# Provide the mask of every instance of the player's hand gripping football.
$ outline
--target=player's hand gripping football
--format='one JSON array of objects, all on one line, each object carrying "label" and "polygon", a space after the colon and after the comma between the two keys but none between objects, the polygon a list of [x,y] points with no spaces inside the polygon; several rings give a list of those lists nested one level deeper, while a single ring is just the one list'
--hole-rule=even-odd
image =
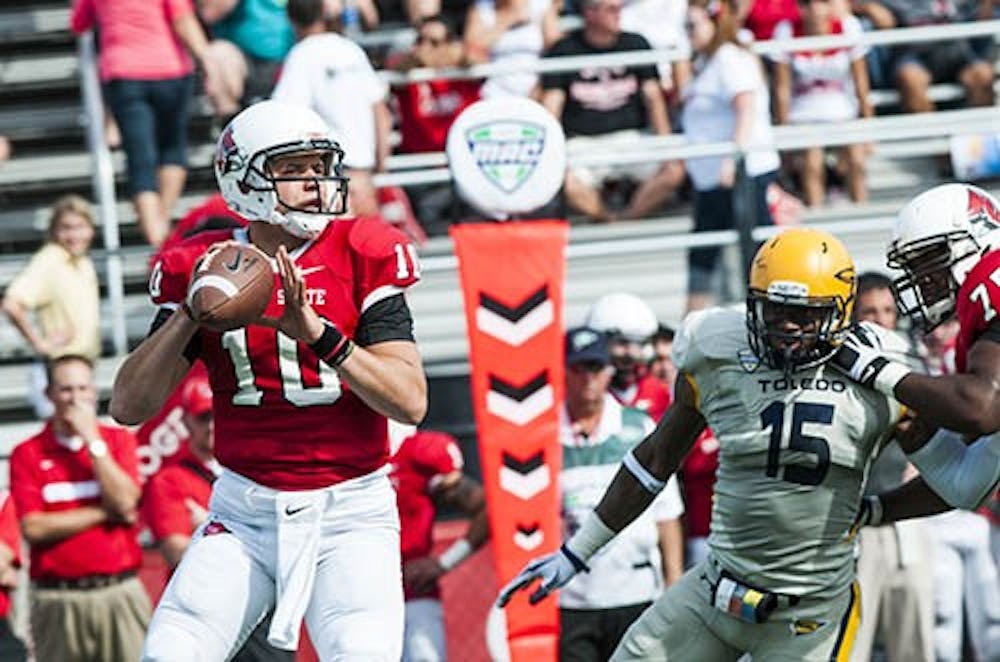
[{"label": "player's hand gripping football", "polygon": [[842,345],[834,355],[830,363],[855,382],[874,389],[893,397],[895,385],[911,370],[902,364],[892,361],[884,356],[884,350],[878,335],[864,324],[855,324],[849,330]]},{"label": "player's hand gripping football", "polygon": [[533,605],[538,603],[553,591],[564,586],[577,574],[581,571],[586,570],[585,564],[577,558],[563,546],[556,552],[532,561],[513,579],[502,589],[497,600],[497,606],[503,608],[511,599],[516,592],[527,589],[536,579],[541,579],[541,585],[529,596],[529,603]]},{"label": "player's hand gripping football", "polygon": [[322,320],[307,300],[307,290],[305,281],[300,269],[295,264],[282,244],[275,255],[282,285],[284,304],[282,315],[277,319],[262,317],[260,323],[264,325],[274,327],[291,338],[310,344],[319,339],[324,329]]}]

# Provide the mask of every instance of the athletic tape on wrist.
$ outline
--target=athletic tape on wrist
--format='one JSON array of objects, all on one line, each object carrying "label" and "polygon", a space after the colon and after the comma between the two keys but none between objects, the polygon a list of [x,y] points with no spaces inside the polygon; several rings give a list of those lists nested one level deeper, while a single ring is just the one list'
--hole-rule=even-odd
[{"label": "athletic tape on wrist", "polygon": [[456,541],[439,556],[437,561],[445,571],[451,570],[468,557],[473,552],[472,547],[466,538],[461,538]]},{"label": "athletic tape on wrist", "polygon": [[585,563],[598,550],[615,537],[616,533],[607,526],[594,511],[591,511],[582,523],[579,529],[566,542],[564,546],[581,561]]},{"label": "athletic tape on wrist", "polygon": [[666,486],[666,482],[658,479],[649,472],[635,457],[631,449],[624,457],[623,462],[624,467],[630,472],[643,487],[648,492],[655,495],[660,493]]},{"label": "athletic tape on wrist", "polygon": [[873,385],[875,389],[882,393],[891,397],[895,397],[895,388],[900,381],[912,372],[910,368],[900,363],[890,361],[881,369],[874,379]]}]

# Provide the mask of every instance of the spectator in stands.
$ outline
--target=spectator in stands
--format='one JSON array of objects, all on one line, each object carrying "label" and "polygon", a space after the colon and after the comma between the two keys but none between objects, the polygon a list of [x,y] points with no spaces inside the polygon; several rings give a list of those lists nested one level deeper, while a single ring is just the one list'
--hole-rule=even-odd
[{"label": "spectator in stands", "polygon": [[[987,52],[977,51],[971,39],[953,39],[895,47],[893,57],[895,80],[901,95],[901,104],[908,112],[931,112],[936,108],[928,93],[931,83],[959,81],[965,89],[966,101],[969,106],[988,106],[993,104],[993,86],[994,78],[993,63]],[[939,0],[880,0],[880,4],[888,11],[880,14],[883,18],[876,26],[880,28],[909,27],[929,25],[944,25],[972,18],[968,13],[963,13],[957,2],[943,2]]]},{"label": "spectator in stands", "polygon": [[797,23],[800,15],[799,4],[806,4],[810,0],[737,0],[736,6],[737,14],[737,24],[747,29],[754,39],[760,41],[768,40],[775,38],[774,31],[777,25],[783,22]]},{"label": "spectator in stands", "polygon": [[[640,136],[646,133],[665,135],[670,133],[670,125],[656,67],[652,65],[622,67],[592,66],[569,72],[549,73],[542,76],[542,104],[561,122],[567,136],[569,150],[599,154],[611,154],[623,144],[635,145]],[[593,220],[605,222],[623,218],[641,218],[663,204],[683,180],[683,169],[677,161],[662,164],[648,163],[624,166],[601,166],[571,167],[566,177],[565,194],[570,205]],[[622,31],[620,27],[622,0],[582,0],[583,27],[570,33],[554,44],[545,56],[594,55],[625,51],[648,50],[650,45],[641,35]],[[621,214],[610,210],[602,197],[602,187],[614,180],[627,179],[638,185]]]},{"label": "spectator in stands", "polygon": [[10,619],[11,609],[11,592],[17,587],[18,571],[21,565],[21,538],[18,520],[13,500],[9,492],[3,489],[0,493],[0,660],[7,662],[24,662],[27,658],[27,651],[23,643],[13,632]]},{"label": "spectator in stands", "polygon": [[[439,79],[409,83],[392,88],[399,113],[398,118],[401,141],[397,151],[403,153],[442,152],[445,148],[448,131],[457,116],[468,106],[478,100],[481,82],[476,80]],[[451,20],[441,14],[422,19],[417,27],[417,35],[413,49],[392,66],[395,70],[405,71],[418,67],[447,68],[464,66],[467,62],[463,43],[456,34]],[[448,211],[455,201],[451,183],[411,186],[407,191],[423,227],[431,234],[446,233],[450,218]]]},{"label": "spectator in stands", "polygon": [[[590,561],[590,570],[560,591],[559,602],[561,615],[560,654],[561,660],[608,660],[627,628],[663,589],[681,577],[683,565],[682,535],[679,518],[685,512],[676,481],[673,477],[648,509],[623,531],[617,539]],[[643,411],[620,405],[607,391],[614,371],[605,334],[593,328],[578,327],[566,333],[566,395],[559,435],[563,451],[563,466],[560,479],[564,536],[569,537],[593,508],[617,472],[624,455],[650,432],[655,424]]]},{"label": "spectator in stands", "polygon": [[71,27],[78,34],[96,27],[100,41],[99,66],[105,95],[119,129],[128,164],[128,187],[143,235],[152,246],[158,247],[168,234],[173,207],[183,190],[186,178],[186,148],[189,108],[194,86],[194,65],[187,51],[202,63],[207,53],[207,41],[190,0],[73,0]]},{"label": "spectator in stands", "polygon": [[[774,55],[774,91],[777,123],[798,125],[848,121],[859,117],[873,117],[874,111],[868,96],[869,82],[866,60],[867,47],[860,45],[849,48],[788,52]],[[809,36],[832,35],[860,36],[863,30],[859,20],[850,14],[834,15],[831,2],[805,2],[800,21],[781,21],[774,29],[774,39],[789,39]],[[822,146],[805,149],[802,170],[802,184],[807,205],[815,207],[822,204],[825,198],[826,161]],[[868,198],[865,169],[866,146],[858,144],[844,147],[849,194],[853,202],[864,202]]]},{"label": "spectator in stands", "polygon": [[[182,411],[182,425],[189,434],[186,446],[168,466],[150,476],[144,487],[142,503],[142,514],[171,572],[179,563],[195,531],[207,518],[212,484],[223,468],[213,456],[214,440],[213,436],[212,393],[206,374],[202,373],[184,382],[180,400]],[[232,658],[233,662],[293,662],[294,652],[275,648],[267,642],[267,634],[271,621],[270,615],[257,626],[241,650]]]},{"label": "spectator in stands", "polygon": [[97,393],[91,360],[81,356],[67,355],[49,361],[48,392],[56,410],[41,432],[16,446],[10,459],[10,482],[24,537],[30,546],[31,606],[31,627],[37,660],[77,662],[136,660],[140,657],[145,630],[150,618],[150,601],[136,574],[142,560],[135,527],[140,493],[135,441],[130,431],[97,423]]},{"label": "spectator in stands", "polygon": [[677,375],[677,369],[672,357],[672,349],[675,332],[673,328],[660,323],[651,338],[653,357],[649,364],[649,373],[669,389],[672,389]]},{"label": "spectator in stands", "polygon": [[[462,473],[464,461],[456,440],[446,433],[427,430],[419,430],[390,421],[390,440],[392,451],[390,479],[396,489],[401,531],[401,551],[405,601],[405,624],[402,662],[443,662],[447,659],[439,580],[465,560],[489,539],[489,528],[482,486]],[[434,521],[439,507],[456,510],[470,519],[465,535],[454,542],[439,555],[432,555]]]},{"label": "spectator in stands", "polygon": [[[465,43],[468,60],[473,64],[487,62],[503,65],[530,65],[536,62],[544,49],[551,47],[561,35],[558,19],[561,0],[476,0],[469,8],[465,26]],[[482,89],[483,98],[506,96],[531,96],[538,82],[538,75],[529,71],[491,76],[485,82]]]},{"label": "spectator in stands", "polygon": [[52,404],[44,394],[46,385],[44,361],[66,354],[81,355],[93,361],[100,355],[99,292],[96,272],[89,254],[95,231],[93,214],[89,203],[79,196],[69,195],[58,199],[52,208],[48,229],[48,240],[32,257],[26,268],[17,275],[8,287],[2,303],[3,310],[31,347],[37,358],[31,372],[29,399],[38,417],[44,419],[52,414]]},{"label": "spectator in stands", "polygon": [[[861,590],[861,620],[851,657],[853,662],[867,662],[871,657],[877,633],[891,660],[910,660],[931,662],[934,658],[934,625],[933,602],[927,598],[940,588],[934,585],[926,520],[916,520],[865,527],[860,531],[857,577]],[[897,320],[895,295],[891,280],[881,273],[869,272],[859,275],[854,314],[855,321],[867,321],[895,331]],[[865,495],[878,494],[897,487],[915,474],[897,443],[890,442],[878,455],[872,465],[865,491]],[[909,350],[909,342],[898,333],[899,346],[894,349]]]},{"label": "spectator in stands", "polygon": [[614,373],[609,385],[609,391],[620,404],[642,410],[657,423],[669,405],[671,399],[670,390],[673,384],[665,385],[649,372],[646,359],[650,348],[650,340],[658,328],[658,323],[654,314],[647,304],[637,296],[627,293],[613,293],[600,297],[588,310],[583,323],[606,334]]},{"label": "spectator in stands", "polygon": [[299,41],[288,55],[273,95],[273,99],[310,107],[322,117],[344,151],[344,161],[350,179],[348,200],[354,214],[366,216],[375,215],[378,211],[372,174],[383,170],[388,156],[391,119],[386,103],[387,87],[377,76],[366,54],[357,44],[338,34],[328,32],[324,15],[325,0],[287,0],[287,11]]},{"label": "spectator in stands", "polygon": [[[682,93],[684,133],[690,143],[712,143],[732,141],[745,153],[744,164],[748,182],[744,188],[748,197],[743,206],[752,214],[757,225],[773,224],[767,200],[767,187],[774,182],[780,162],[777,152],[769,148],[751,148],[756,144],[769,144],[772,138],[769,104],[770,95],[759,60],[738,42],[737,36],[738,26],[733,0],[691,0],[686,25],[694,54],[694,78]],[[686,165],[695,190],[694,207],[694,232],[724,230],[736,227],[734,188],[737,182],[737,161],[732,157],[701,157],[688,159]],[[713,302],[714,280],[718,275],[719,247],[706,247],[690,249],[688,276],[688,311],[702,308]]]},{"label": "spectator in stands", "polygon": [[209,28],[213,38],[208,48],[204,63],[205,89],[217,116],[228,118],[252,103],[269,97],[276,81],[282,63],[294,44],[295,36],[285,8],[286,0],[197,0],[199,16]]},{"label": "spectator in stands", "polygon": [[[658,50],[673,49],[689,53],[690,47],[684,28],[687,5],[687,0],[627,0],[622,7],[621,24],[623,30],[640,34],[649,42],[652,48]],[[665,90],[672,91],[680,90],[690,77],[690,60],[682,58],[675,61],[671,64],[658,65],[662,85]]]}]

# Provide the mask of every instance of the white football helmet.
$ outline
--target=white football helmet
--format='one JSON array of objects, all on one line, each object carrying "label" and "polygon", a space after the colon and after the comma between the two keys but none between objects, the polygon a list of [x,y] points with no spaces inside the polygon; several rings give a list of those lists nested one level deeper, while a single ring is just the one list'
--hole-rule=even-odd
[{"label": "white football helmet", "polygon": [[585,318],[584,325],[613,336],[620,336],[630,342],[646,343],[658,328],[657,318],[649,306],[637,296],[627,293],[612,293],[600,297],[590,308]]},{"label": "white football helmet", "polygon": [[[328,126],[313,110],[302,106],[269,100],[250,106],[235,116],[223,130],[217,144],[215,159],[215,173],[220,190],[230,208],[250,221],[263,221],[281,226],[292,235],[308,239],[318,236],[334,216],[346,212],[348,178],[343,175],[343,151],[331,135]],[[268,162],[275,157],[314,152],[322,153],[326,164],[326,174],[321,177],[274,177]],[[318,209],[302,209],[284,203],[277,193],[275,181],[313,180],[317,185]]]},{"label": "white football helmet", "polygon": [[938,186],[917,196],[901,210],[894,223],[891,243],[887,253],[887,265],[905,273],[895,281],[900,312],[908,317],[921,330],[927,332],[954,316],[958,291],[970,271],[984,253],[1000,247],[1000,204],[989,194],[974,186],[956,183]]}]

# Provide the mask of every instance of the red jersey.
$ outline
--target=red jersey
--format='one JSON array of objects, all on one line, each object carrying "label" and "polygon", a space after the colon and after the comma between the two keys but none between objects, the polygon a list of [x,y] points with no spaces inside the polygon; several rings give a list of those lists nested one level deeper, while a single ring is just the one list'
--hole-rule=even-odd
[{"label": "red jersey", "polygon": [[[308,346],[267,327],[255,325],[220,333],[199,329],[200,358],[206,364],[213,393],[215,455],[224,466],[259,483],[280,490],[318,489],[372,472],[385,464],[388,457],[387,421],[341,383],[335,369],[319,360]],[[306,280],[307,298],[316,312],[353,338],[361,314],[374,304],[402,292],[420,278],[415,250],[402,233],[374,218],[332,221],[320,236],[290,253]],[[198,234],[161,257],[151,278],[151,296],[156,304],[174,304],[184,301],[193,264],[211,244],[230,239],[249,244],[246,228]],[[275,266],[275,291],[264,315],[279,318],[285,302]]]},{"label": "red jersey", "polygon": [[[18,568],[21,564],[21,543],[20,528],[13,500],[9,492],[5,490],[0,490],[0,543],[5,544],[13,554],[12,565]],[[11,609],[10,589],[5,587],[0,590],[0,618],[8,618]]]},{"label": "red jersey", "polygon": [[189,432],[183,421],[184,410],[181,404],[181,397],[185,387],[190,382],[207,379],[207,372],[202,362],[197,361],[157,414],[142,424],[136,432],[137,439],[140,474],[145,479],[159,471],[164,465],[170,463],[185,446],[190,436]]},{"label": "red jersey", "polygon": [[190,209],[174,226],[169,235],[160,248],[158,254],[154,256],[154,260],[160,254],[175,247],[183,242],[188,234],[192,232],[204,222],[213,217],[223,217],[231,219],[242,226],[246,226],[248,221],[229,208],[224,198],[219,192],[212,195],[200,204]]},{"label": "red jersey", "polygon": [[[432,549],[432,530],[435,517],[433,494],[444,476],[463,469],[463,457],[455,439],[448,434],[431,431],[419,431],[403,442],[391,460],[390,478],[397,492],[397,499],[401,528],[401,556],[403,562],[428,556]],[[406,598],[425,597],[413,595],[407,591]],[[437,596],[436,589],[432,595]]]},{"label": "red jersey", "polygon": [[657,423],[669,406],[671,401],[671,396],[669,388],[653,375],[648,374],[639,380],[630,399],[625,397],[622,392],[611,390],[612,394],[622,405],[639,409],[648,414]]},{"label": "red jersey", "polygon": [[149,479],[144,489],[142,507],[144,519],[157,542],[169,536],[177,534],[188,536],[193,534],[195,527],[191,512],[186,503],[186,499],[191,499],[203,508],[207,509],[215,476],[211,469],[188,452],[183,452],[183,457],[171,465],[166,467]]},{"label": "red jersey", "polygon": [[1000,307],[1000,250],[995,250],[983,256],[967,275],[959,290],[956,305],[956,312],[960,325],[960,330],[956,340],[955,366],[959,372],[966,372],[967,355],[972,346],[979,337],[996,318]]},{"label": "red jersey", "polygon": [[685,458],[681,468],[683,493],[685,506],[686,533],[690,536],[703,537],[709,536],[715,479],[718,465],[719,442],[714,436],[710,429],[706,428],[697,440],[691,450]]},{"label": "red jersey", "polygon": [[[100,506],[100,488],[94,473],[92,461],[84,445],[75,451],[59,443],[50,422],[41,432],[18,445],[11,454],[10,465],[11,489],[19,517],[38,512],[60,512],[87,506]],[[141,551],[137,541],[137,528],[126,524],[106,522],[55,542],[31,546],[30,574],[33,579],[67,579],[99,574],[114,574],[138,568],[141,562]],[[100,425],[100,432],[117,464],[139,484],[135,437],[127,429]]]},{"label": "red jersey", "polygon": [[457,115],[468,106],[479,99],[480,82],[465,80],[435,80],[408,84],[394,89],[400,112],[400,128],[401,140],[399,151],[403,153],[438,152],[444,150],[448,132]]}]

